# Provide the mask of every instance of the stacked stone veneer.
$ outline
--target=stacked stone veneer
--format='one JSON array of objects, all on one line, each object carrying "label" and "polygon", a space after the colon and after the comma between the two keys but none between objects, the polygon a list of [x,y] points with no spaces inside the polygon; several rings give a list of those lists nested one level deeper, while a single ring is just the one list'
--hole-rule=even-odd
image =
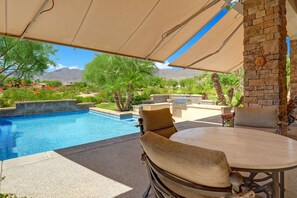
[{"label": "stacked stone veneer", "polygon": [[297,39],[295,40],[291,40],[290,45],[290,96],[292,99],[296,99],[294,98],[297,97]]},{"label": "stacked stone veneer", "polygon": [[36,101],[20,102],[16,102],[16,107],[6,108],[0,108],[0,117],[22,116],[27,115],[45,114],[49,113],[66,112],[85,110],[89,110],[89,107],[93,105],[94,104],[88,103],[81,103],[77,104],[75,100],[58,100],[54,101]]},{"label": "stacked stone veneer", "polygon": [[[257,107],[278,106],[284,122],[286,119],[286,104],[287,100],[286,71],[286,55],[287,51],[286,40],[287,33],[286,26],[286,0],[245,0],[243,4],[244,24],[244,68],[245,72],[244,87],[244,105],[248,107]],[[260,67],[256,67],[255,60],[259,57],[264,57],[266,60],[266,64]],[[286,133],[286,128],[284,125],[284,133]]]}]

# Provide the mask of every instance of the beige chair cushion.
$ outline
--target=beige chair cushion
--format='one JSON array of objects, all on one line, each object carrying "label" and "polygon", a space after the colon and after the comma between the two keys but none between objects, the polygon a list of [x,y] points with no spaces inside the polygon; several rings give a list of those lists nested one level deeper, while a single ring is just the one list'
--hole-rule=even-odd
[{"label": "beige chair cushion", "polygon": [[258,130],[266,132],[275,133],[277,133],[277,129],[275,128],[269,128],[255,127],[251,127],[238,125],[234,125],[234,128],[242,128],[247,129]]},{"label": "beige chair cushion", "polygon": [[176,128],[173,126],[171,126],[171,127],[163,129],[152,131],[153,132],[158,134],[166,138],[168,138],[173,134],[176,132]]},{"label": "beige chair cushion", "polygon": [[237,125],[253,127],[266,128],[275,128],[277,127],[278,117],[278,111],[277,107],[261,108],[254,108],[239,107],[235,108],[235,113],[234,124]]},{"label": "beige chair cushion", "polygon": [[144,131],[151,131],[157,133],[162,136],[168,138],[174,133],[176,132],[176,129],[173,122],[171,113],[169,108],[163,108],[165,109],[153,110],[143,110],[141,114],[141,116],[143,120]]},{"label": "beige chair cushion", "polygon": [[215,192],[211,193],[208,191],[204,191],[197,189],[187,187],[173,181],[161,175],[158,175],[161,180],[169,189],[173,189],[174,192],[184,197],[189,198],[214,198],[223,197],[222,193],[219,193]]},{"label": "beige chair cushion", "polygon": [[150,132],[146,132],[140,139],[143,148],[146,153],[149,157],[156,165],[170,173],[186,180],[202,185],[214,187],[227,187],[231,185],[229,181],[230,168],[227,161],[226,157],[224,153],[219,151],[210,150],[194,146],[184,144],[172,141],[154,133]]}]

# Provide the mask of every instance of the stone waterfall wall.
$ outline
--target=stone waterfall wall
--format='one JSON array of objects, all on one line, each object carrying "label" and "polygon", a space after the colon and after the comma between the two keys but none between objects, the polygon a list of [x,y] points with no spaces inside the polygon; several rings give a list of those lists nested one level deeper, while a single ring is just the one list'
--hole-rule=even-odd
[{"label": "stone waterfall wall", "polygon": [[81,103],[77,104],[75,100],[58,100],[54,101],[36,101],[20,102],[16,102],[16,107],[4,108],[0,108],[0,117],[4,117],[19,116],[28,115],[45,114],[49,113],[66,112],[85,110],[89,110],[89,107],[93,105],[90,103]]}]

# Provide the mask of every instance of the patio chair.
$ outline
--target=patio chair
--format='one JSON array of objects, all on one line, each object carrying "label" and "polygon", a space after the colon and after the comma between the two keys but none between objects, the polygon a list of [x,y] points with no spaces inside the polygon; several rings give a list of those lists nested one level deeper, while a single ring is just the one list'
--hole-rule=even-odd
[{"label": "patio chair", "polygon": [[155,132],[156,133],[164,137],[168,138],[177,131],[174,125],[174,121],[173,119],[169,108],[163,108],[165,109],[153,110],[143,110],[140,114],[141,118],[138,119],[139,123],[140,131],[142,135],[147,131]]},{"label": "patio chair", "polygon": [[[141,135],[144,135],[146,131],[150,131],[158,134],[166,138],[168,138],[177,131],[174,125],[174,121],[172,117],[172,115],[169,108],[162,108],[164,109],[152,110],[142,110],[140,113],[141,118],[138,119],[140,130]],[[149,185],[146,190],[142,196],[144,198],[148,197],[148,195],[151,189],[151,185]]]},{"label": "patio chair", "polygon": [[144,150],[143,158],[147,166],[148,173],[156,198],[162,198],[169,197],[182,198],[186,197],[191,198],[204,198],[227,197],[247,198],[256,196],[254,192],[245,193],[241,193],[241,186],[243,182],[242,176],[238,173],[232,172],[227,161],[225,154],[219,151],[210,150],[198,147],[175,142],[156,134],[152,132],[148,132],[139,139]]},{"label": "patio chair", "polygon": [[260,130],[274,133],[281,134],[281,125],[282,123],[279,114],[278,108],[276,107],[258,108],[236,107],[234,110],[233,127],[246,128]]}]

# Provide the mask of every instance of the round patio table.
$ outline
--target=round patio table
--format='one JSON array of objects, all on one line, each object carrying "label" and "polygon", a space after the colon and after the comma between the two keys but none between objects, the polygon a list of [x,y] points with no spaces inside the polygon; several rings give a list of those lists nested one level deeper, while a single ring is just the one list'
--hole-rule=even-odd
[{"label": "round patio table", "polygon": [[[222,151],[226,154],[228,162],[232,170],[243,171],[254,173],[254,177],[258,172],[271,173],[273,183],[273,197],[284,197],[284,171],[295,168],[297,167],[297,141],[290,138],[263,131],[243,128],[217,127],[203,127],[199,128],[195,128],[182,130],[172,135],[170,139],[174,141],[209,149]],[[259,186],[258,187],[259,192],[267,190],[270,184],[265,185]],[[271,179],[268,176],[267,179]],[[253,178],[251,178],[253,183]]]}]

